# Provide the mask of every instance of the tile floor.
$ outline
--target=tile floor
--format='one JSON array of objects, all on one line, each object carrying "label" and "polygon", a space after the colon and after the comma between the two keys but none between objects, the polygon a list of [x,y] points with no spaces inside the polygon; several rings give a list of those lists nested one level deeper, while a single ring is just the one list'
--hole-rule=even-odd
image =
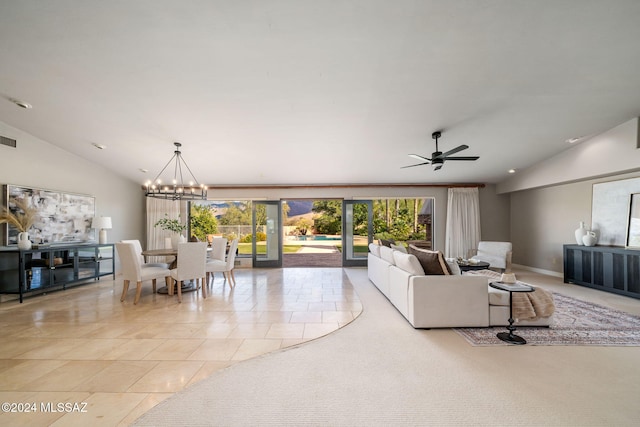
[{"label": "tile floor", "polygon": [[[23,304],[13,301],[0,303],[0,324],[3,334],[0,350],[0,396],[2,402],[14,402],[31,413],[0,413],[0,425],[112,426],[128,425],[145,412],[169,396],[223,368],[252,357],[314,339],[331,332],[350,322],[362,312],[362,305],[341,268],[290,268],[286,269],[236,269],[237,286],[232,289],[217,275],[205,301],[199,292],[184,293],[181,305],[175,297],[152,293],[150,283],[145,283],[140,303],[132,305],[136,287],[130,287],[125,303],[120,302],[122,282],[103,279],[99,282],[25,299]],[[78,404],[54,413],[57,403]]]}]

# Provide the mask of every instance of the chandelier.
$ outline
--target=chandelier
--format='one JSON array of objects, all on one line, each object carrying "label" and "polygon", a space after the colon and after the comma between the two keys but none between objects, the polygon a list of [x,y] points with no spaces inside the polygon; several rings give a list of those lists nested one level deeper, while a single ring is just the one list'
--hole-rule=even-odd
[{"label": "chandelier", "polygon": [[[172,200],[207,200],[207,187],[202,184],[198,184],[197,180],[184,160],[181,154],[180,148],[182,144],[178,142],[174,142],[176,148],[172,157],[152,182],[148,180],[145,184],[145,196],[150,197]],[[164,183],[160,177],[171,163],[174,162],[174,168],[173,178]],[[183,168],[191,175],[191,181],[185,184],[183,176]]]}]

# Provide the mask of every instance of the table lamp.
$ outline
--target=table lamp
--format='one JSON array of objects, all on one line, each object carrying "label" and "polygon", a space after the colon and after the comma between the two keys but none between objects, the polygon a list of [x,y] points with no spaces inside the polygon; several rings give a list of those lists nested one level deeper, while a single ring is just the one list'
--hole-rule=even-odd
[{"label": "table lamp", "polygon": [[112,224],[111,217],[94,217],[92,223],[92,229],[99,229],[99,244],[107,244],[107,234],[106,230],[112,228]]}]

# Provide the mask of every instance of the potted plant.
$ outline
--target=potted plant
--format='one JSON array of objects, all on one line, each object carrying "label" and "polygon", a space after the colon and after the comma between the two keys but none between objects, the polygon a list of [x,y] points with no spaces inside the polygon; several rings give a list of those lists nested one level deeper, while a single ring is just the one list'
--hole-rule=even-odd
[{"label": "potted plant", "polygon": [[187,229],[187,225],[180,222],[180,219],[171,219],[165,212],[165,217],[157,221],[154,225],[154,227],[159,227],[163,230],[171,232],[171,240],[172,248],[177,249],[177,243],[186,241],[185,237],[181,233]]},{"label": "potted plant", "polygon": [[11,198],[12,202],[18,209],[13,213],[8,207],[4,207],[2,212],[0,215],[0,223],[7,223],[15,227],[19,231],[18,238],[18,248],[25,250],[31,249],[31,242],[29,239],[28,231],[35,222],[37,215],[37,209],[30,207],[25,199],[21,199]]}]

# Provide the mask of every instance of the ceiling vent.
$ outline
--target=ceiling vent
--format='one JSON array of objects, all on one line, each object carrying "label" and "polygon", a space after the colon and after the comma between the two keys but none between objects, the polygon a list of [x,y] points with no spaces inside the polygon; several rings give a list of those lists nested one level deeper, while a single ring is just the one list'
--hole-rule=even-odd
[{"label": "ceiling vent", "polygon": [[5,145],[11,147],[16,148],[16,141],[15,139],[7,138],[9,137],[0,136],[0,143],[1,145]]}]

